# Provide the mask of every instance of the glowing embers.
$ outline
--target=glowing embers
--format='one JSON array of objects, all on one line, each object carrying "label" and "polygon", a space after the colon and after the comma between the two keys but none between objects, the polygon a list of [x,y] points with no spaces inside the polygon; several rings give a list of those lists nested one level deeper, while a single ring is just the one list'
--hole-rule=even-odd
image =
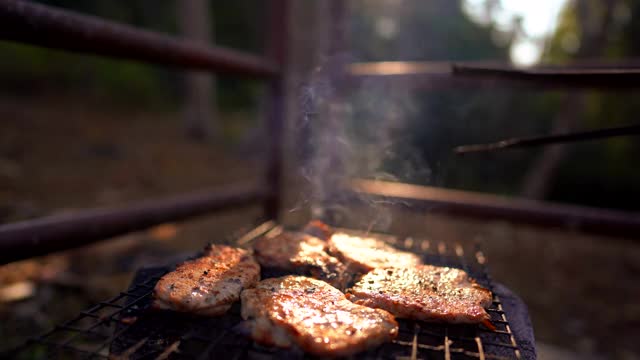
[{"label": "glowing embers", "polygon": [[398,335],[398,325],[393,316],[386,311],[358,305],[347,300],[344,294],[325,282],[300,276],[287,276],[260,281],[254,289],[249,289],[242,292],[242,316],[246,321],[249,333],[254,340],[262,344],[289,347],[295,344],[308,353],[320,356],[347,356],[392,340]]}]

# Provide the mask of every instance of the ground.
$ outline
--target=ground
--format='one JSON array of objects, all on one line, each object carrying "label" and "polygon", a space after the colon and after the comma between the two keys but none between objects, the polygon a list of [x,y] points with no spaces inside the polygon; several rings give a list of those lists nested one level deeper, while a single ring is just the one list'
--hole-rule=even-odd
[{"label": "ground", "polygon": [[[100,104],[78,104],[63,98],[40,99],[36,102],[4,98],[0,102],[0,220],[5,222],[88,207],[117,205],[132,201],[209,187],[261,176],[260,158],[247,158],[248,149],[191,141],[184,137],[177,112],[135,112],[110,108]],[[529,307],[537,339],[554,347],[545,346],[546,354],[565,354],[563,348],[578,354],[598,354],[619,358],[639,358],[640,346],[635,339],[640,338],[640,287],[636,286],[640,273],[640,246],[636,239],[598,237],[556,229],[544,229],[501,222],[485,222],[434,215],[421,215],[404,212],[388,212],[388,231],[446,243],[481,244],[488,256],[491,274],[522,297]],[[262,211],[257,207],[240,209],[221,215],[213,215],[178,224],[168,224],[75,250],[0,266],[0,350],[9,348],[72,317],[80,311],[125,289],[135,269],[152,264],[164,263],[185,253],[191,253],[258,218]],[[286,221],[293,224],[304,221],[304,212],[286,212]]]}]

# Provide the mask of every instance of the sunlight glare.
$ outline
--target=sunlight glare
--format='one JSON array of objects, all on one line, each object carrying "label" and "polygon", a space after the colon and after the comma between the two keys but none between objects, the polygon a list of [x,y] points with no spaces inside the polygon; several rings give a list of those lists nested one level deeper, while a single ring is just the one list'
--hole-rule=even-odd
[{"label": "sunlight glare", "polygon": [[541,55],[541,46],[531,41],[526,40],[524,41],[520,41],[513,44],[510,50],[510,56],[515,65],[521,67],[528,67],[533,65],[537,62]]},{"label": "sunlight glare", "polygon": [[463,10],[475,21],[480,24],[493,23],[498,30],[505,31],[515,31],[516,20],[520,18],[522,33],[516,35],[510,52],[512,61],[516,64],[522,66],[528,66],[533,65],[539,61],[542,54],[543,40],[554,32],[561,12],[568,4],[568,0],[540,0],[534,1],[512,0],[501,0],[498,8],[491,13],[491,19],[487,19],[486,0],[465,0],[463,4]]}]

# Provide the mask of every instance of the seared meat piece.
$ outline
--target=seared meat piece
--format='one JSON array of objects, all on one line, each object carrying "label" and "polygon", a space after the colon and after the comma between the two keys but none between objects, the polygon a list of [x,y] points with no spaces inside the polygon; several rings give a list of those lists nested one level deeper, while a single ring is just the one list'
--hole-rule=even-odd
[{"label": "seared meat piece", "polygon": [[398,250],[379,239],[349,235],[344,233],[334,233],[328,241],[329,247],[329,252],[333,255],[337,257],[353,271],[365,273],[374,269],[387,266],[408,267],[421,263],[420,257],[412,253]]},{"label": "seared meat piece", "polygon": [[313,236],[315,236],[323,240],[328,240],[334,232],[331,227],[321,221],[317,220],[312,220],[304,227],[303,232]]},{"label": "seared meat piece", "polygon": [[287,276],[262,280],[255,288],[242,291],[242,315],[253,339],[261,344],[289,347],[295,344],[306,352],[319,356],[347,356],[394,339],[398,331],[398,326],[393,316],[384,310],[370,308],[354,304],[346,299],[343,293],[322,281],[300,276]]},{"label": "seared meat piece", "polygon": [[408,318],[426,321],[456,323],[482,323],[493,329],[488,313],[484,310],[492,303],[492,295],[490,291],[480,286],[464,271],[459,269],[426,265],[416,265],[408,268],[396,268],[390,267],[376,269],[363,276],[361,280],[352,288],[348,290],[347,297],[355,303],[375,308],[385,309],[400,318]]},{"label": "seared meat piece", "polygon": [[344,289],[351,276],[346,272],[346,267],[337,259],[326,252],[327,243],[321,239],[302,233],[284,231],[274,236],[264,236],[256,240],[254,247],[256,258],[262,267],[308,276],[325,281],[338,288]]},{"label": "seared meat piece", "polygon": [[153,307],[210,316],[223,315],[239,297],[242,290],[256,284],[260,278],[260,267],[251,254],[245,250],[222,245],[212,245],[205,250],[205,256],[193,260],[187,261],[178,266],[176,270],[163,276],[155,286]]}]

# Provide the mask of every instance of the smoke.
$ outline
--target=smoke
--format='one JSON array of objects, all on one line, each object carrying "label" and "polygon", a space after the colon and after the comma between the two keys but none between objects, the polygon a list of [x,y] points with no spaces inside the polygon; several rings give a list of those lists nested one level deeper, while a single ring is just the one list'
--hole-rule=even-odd
[{"label": "smoke", "polygon": [[[369,80],[358,83],[348,82],[340,76],[339,66],[343,66],[351,60],[347,55],[333,57],[313,73],[306,85],[300,88],[301,120],[297,129],[298,137],[307,143],[301,149],[302,164],[300,174],[308,184],[309,192],[301,196],[300,203],[310,205],[313,217],[367,229],[381,231],[387,230],[392,222],[391,206],[396,204],[345,191],[344,187],[351,179],[362,178],[390,181],[411,181],[418,178],[422,184],[430,179],[431,172],[413,145],[407,120],[418,115],[415,98],[406,84]],[[364,211],[353,211],[354,197],[368,205]]]}]

